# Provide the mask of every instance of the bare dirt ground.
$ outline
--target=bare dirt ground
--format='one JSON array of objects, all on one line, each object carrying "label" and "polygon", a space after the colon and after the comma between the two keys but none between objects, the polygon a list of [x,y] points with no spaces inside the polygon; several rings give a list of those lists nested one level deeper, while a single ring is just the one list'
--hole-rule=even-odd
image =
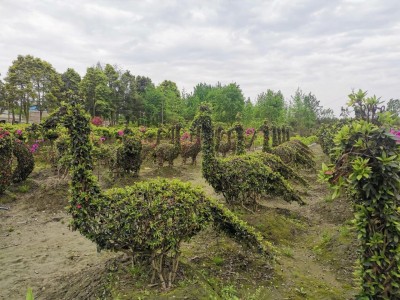
[{"label": "bare dirt ground", "polygon": [[[199,292],[197,296],[162,294],[157,287],[147,288],[139,287],[143,296],[127,296],[129,288],[135,288],[135,279],[121,276],[119,285],[110,278],[119,264],[127,264],[127,260],[122,254],[107,252],[98,253],[95,245],[77,233],[68,230],[69,216],[63,211],[67,203],[68,185],[66,180],[59,180],[47,169],[37,168],[27,182],[12,188],[10,192],[0,198],[0,205],[9,207],[9,210],[0,210],[0,300],[24,299],[28,287],[32,288],[36,299],[112,299],[114,294],[109,292],[116,287],[124,292],[117,293],[121,299],[240,299],[218,291],[211,297],[208,292],[203,295]],[[241,212],[242,217],[272,238],[282,251],[273,267],[274,275],[266,271],[262,280],[250,279],[264,272],[268,266],[262,264],[254,265],[254,272],[243,273],[247,267],[243,267],[243,257],[237,260],[225,250],[214,255],[214,265],[224,265],[224,269],[207,272],[206,257],[210,257],[210,249],[207,245],[214,233],[202,233],[183,248],[181,278],[190,289],[206,289],[205,284],[211,290],[216,288],[210,280],[204,279],[205,285],[192,282],[188,270],[195,267],[203,268],[199,273],[215,276],[223,282],[237,284],[236,289],[247,288],[257,290],[263,287],[263,291],[245,299],[350,299],[354,294],[351,275],[355,251],[353,242],[344,243],[342,238],[343,226],[352,217],[351,206],[343,198],[335,202],[326,201],[329,192],[323,184],[316,182],[316,173],[307,171],[303,174],[311,183],[310,188],[301,190],[308,205],[302,207],[274,199],[267,199],[261,204],[265,207],[253,215]],[[218,197],[202,178],[200,165],[180,167],[179,161],[173,169],[165,168],[158,170],[149,164],[141,170],[141,178],[160,176],[179,178],[203,186],[209,194]],[[293,228],[288,225],[282,226],[289,229],[288,236],[281,239],[273,233],[279,229],[279,225],[268,224],[263,227],[256,224],[257,220],[266,219],[272,212],[283,220],[295,224]],[[324,158],[319,146],[313,146],[319,164]],[[223,262],[218,262],[215,258],[217,254],[222,256]],[[129,184],[132,180],[118,183],[122,185]],[[227,267],[233,275],[227,274]],[[250,261],[245,266],[255,264]],[[196,274],[198,279],[203,275]]]}]

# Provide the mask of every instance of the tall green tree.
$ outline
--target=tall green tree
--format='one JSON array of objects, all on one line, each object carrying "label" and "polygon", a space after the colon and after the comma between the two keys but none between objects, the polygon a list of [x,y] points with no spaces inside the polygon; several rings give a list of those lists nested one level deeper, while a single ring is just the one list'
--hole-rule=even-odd
[{"label": "tall green tree", "polygon": [[109,100],[111,116],[111,123],[114,124],[116,123],[119,116],[120,111],[123,92],[121,89],[121,70],[119,70],[115,67],[107,63],[103,71],[107,78],[107,85],[110,91],[110,96]]},{"label": "tall green tree", "polygon": [[0,78],[0,113],[1,113],[7,109],[6,93],[5,84]]},{"label": "tall green tree", "polygon": [[169,80],[165,80],[157,87],[164,96],[164,102],[162,103],[161,116],[161,121],[162,125],[165,122],[169,123],[173,122],[182,118],[182,112],[184,108],[184,104],[179,90],[176,83]]},{"label": "tall green tree", "polygon": [[202,102],[207,101],[207,97],[208,93],[214,88],[210,85],[205,83],[198,83],[194,88],[193,93],[187,94],[182,95],[184,108],[183,114],[185,119],[189,121],[190,120],[192,120],[195,116],[198,110],[198,108]]},{"label": "tall green tree", "polygon": [[35,58],[34,63],[34,67],[30,70],[31,74],[31,80],[33,84],[34,96],[36,106],[40,113],[40,120],[42,119],[42,115],[44,111],[51,110],[55,108],[60,104],[60,100],[62,84],[61,75],[53,68],[51,64],[38,58]]},{"label": "tall green tree", "polygon": [[257,99],[254,110],[255,110],[255,118],[260,122],[266,119],[273,124],[280,125],[286,122],[286,105],[283,94],[282,95],[281,91],[275,92],[272,90],[268,89],[267,92],[263,92],[257,96]]},{"label": "tall green tree", "polygon": [[299,87],[291,98],[292,99],[289,107],[288,116],[289,124],[293,127],[295,131],[302,135],[309,135],[315,128],[321,110],[320,101],[311,92],[307,94],[303,93]]},{"label": "tall green tree", "polygon": [[242,114],[242,121],[245,126],[255,127],[258,123],[259,126],[259,123],[255,121],[255,108],[253,104],[250,99],[249,97],[245,102]]},{"label": "tall green tree", "polygon": [[390,112],[396,116],[396,117],[400,117],[400,100],[398,99],[390,99],[387,104],[386,110]]},{"label": "tall green tree", "polygon": [[[34,57],[30,55],[23,56],[19,55],[9,68],[6,79],[5,80],[8,85],[8,93],[9,97],[15,97],[15,99],[9,101],[9,103],[18,103],[19,108],[20,110],[19,121],[21,121],[21,115],[24,115],[26,122],[29,122],[29,110],[31,106],[35,104],[40,112],[40,119],[42,116],[43,111],[57,107],[60,96],[60,91],[62,84],[61,77],[55,70],[50,63]],[[14,110],[15,106],[10,109]]]},{"label": "tall green tree", "polygon": [[213,109],[213,114],[216,122],[234,123],[238,113],[242,113],[244,106],[244,96],[238,84],[232,83],[224,87],[218,84],[217,86],[212,88],[212,90],[208,93],[206,98],[208,102],[212,103]]},{"label": "tall green tree", "polygon": [[61,75],[62,83],[63,83],[61,89],[62,95],[63,93],[63,98],[67,99],[73,96],[79,96],[79,85],[81,81],[81,77],[73,68],[69,68]]},{"label": "tall green tree", "polygon": [[102,116],[108,118],[110,117],[110,112],[112,108],[110,101],[111,91],[108,86],[108,79],[100,67],[88,67],[85,75],[80,83],[80,93],[83,97],[87,111],[93,116]]}]

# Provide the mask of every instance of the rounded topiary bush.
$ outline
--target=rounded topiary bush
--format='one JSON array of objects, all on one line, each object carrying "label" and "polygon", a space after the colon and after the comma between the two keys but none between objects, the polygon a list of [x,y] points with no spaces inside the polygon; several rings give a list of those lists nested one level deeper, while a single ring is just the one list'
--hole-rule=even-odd
[{"label": "rounded topiary bush", "polygon": [[16,183],[24,181],[31,173],[34,168],[34,158],[32,153],[24,143],[17,139],[13,142],[13,149],[12,151],[17,160],[17,165],[12,174],[12,182]]},{"label": "rounded topiary bush", "polygon": [[142,146],[140,138],[137,135],[133,134],[131,130],[124,130],[124,134],[122,138],[122,145],[117,149],[116,166],[117,170],[126,173],[132,173],[137,177],[142,161],[141,154]]},{"label": "rounded topiary bush", "polygon": [[10,184],[12,179],[12,139],[8,131],[0,129],[0,155],[1,159],[0,170],[0,194],[3,193]]}]

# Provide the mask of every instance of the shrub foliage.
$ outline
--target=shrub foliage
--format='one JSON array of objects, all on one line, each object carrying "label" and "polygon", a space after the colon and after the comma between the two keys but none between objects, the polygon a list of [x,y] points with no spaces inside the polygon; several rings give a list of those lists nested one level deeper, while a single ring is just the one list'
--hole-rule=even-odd
[{"label": "shrub foliage", "polygon": [[12,139],[9,132],[0,128],[0,155],[1,159],[0,170],[0,194],[4,192],[11,182],[12,178],[12,162],[13,144]]}]

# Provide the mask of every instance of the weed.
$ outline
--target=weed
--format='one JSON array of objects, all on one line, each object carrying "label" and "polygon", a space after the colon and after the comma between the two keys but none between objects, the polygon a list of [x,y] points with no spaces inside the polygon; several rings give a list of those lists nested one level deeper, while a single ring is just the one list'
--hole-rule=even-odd
[{"label": "weed", "polygon": [[306,296],[307,294],[307,292],[303,289],[305,288],[301,287],[299,288],[295,288],[295,291],[302,296]]}]

